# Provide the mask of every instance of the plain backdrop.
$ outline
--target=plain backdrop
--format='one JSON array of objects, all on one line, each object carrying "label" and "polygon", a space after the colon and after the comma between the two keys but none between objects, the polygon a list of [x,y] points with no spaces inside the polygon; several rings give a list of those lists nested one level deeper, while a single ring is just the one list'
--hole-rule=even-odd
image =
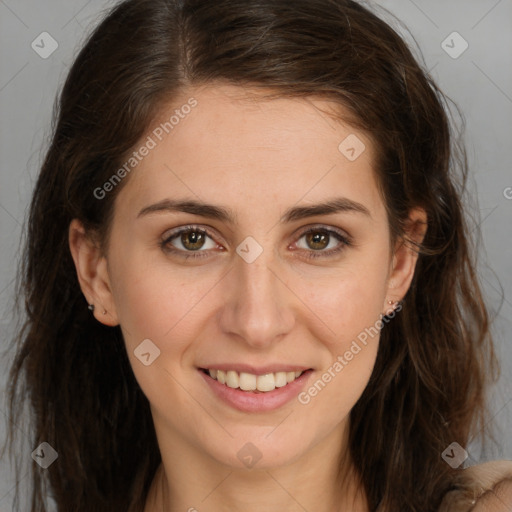
[{"label": "plain backdrop", "polygon": [[[370,4],[384,7],[398,17],[410,31],[423,54],[424,64],[445,93],[458,104],[466,120],[465,138],[471,171],[470,186],[479,201],[474,213],[483,235],[479,271],[494,319],[493,330],[502,370],[500,381],[490,394],[498,444],[490,453],[481,453],[477,445],[466,446],[469,456],[465,466],[496,458],[512,459],[512,205],[512,0],[380,0]],[[4,350],[13,330],[12,312],[14,279],[19,252],[19,242],[30,194],[47,145],[54,99],[85,36],[114,2],[94,0],[0,0],[0,311],[0,350]],[[11,512],[14,474],[6,459],[0,462],[0,512]],[[20,433],[27,441],[27,449],[18,454],[19,462],[25,466],[24,483],[28,481],[26,473],[32,464],[30,440],[24,431]],[[1,363],[0,386],[3,398],[9,358],[4,356]],[[0,402],[0,442],[5,438],[5,406],[2,398]],[[381,12],[410,43],[415,43],[406,30]],[[44,55],[43,49],[33,46],[45,37],[45,52],[58,45],[51,55]]]}]

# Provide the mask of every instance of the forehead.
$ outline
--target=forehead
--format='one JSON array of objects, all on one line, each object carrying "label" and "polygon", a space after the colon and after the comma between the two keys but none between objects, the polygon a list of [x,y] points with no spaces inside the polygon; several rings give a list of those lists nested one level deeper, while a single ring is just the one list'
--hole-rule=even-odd
[{"label": "forehead", "polygon": [[152,148],[131,173],[127,195],[136,200],[158,199],[157,195],[208,196],[209,201],[221,197],[239,204],[242,197],[293,204],[303,197],[313,201],[330,193],[343,192],[354,195],[354,200],[365,198],[369,209],[375,208],[379,198],[373,170],[374,146],[367,135],[334,117],[335,107],[338,111],[342,108],[331,101],[311,98],[264,98],[257,91],[230,85],[213,85],[187,89],[167,105],[162,107],[141,142],[152,140]]},{"label": "forehead", "polygon": [[[327,150],[329,154],[340,155],[336,152],[340,136],[355,134],[356,130],[341,120],[349,117],[349,113],[333,101],[311,97],[301,98],[280,96],[269,99],[264,91],[229,85],[207,85],[202,87],[192,88],[173,100],[172,104],[162,108],[152,125],[158,130],[173,118],[173,126],[162,136],[170,143],[179,144],[181,149],[187,149],[191,146],[207,146],[217,156],[229,148],[234,155],[236,147],[250,155],[251,150],[270,149],[305,155],[313,149]],[[368,158],[373,150],[370,144],[365,144]],[[186,107],[192,99],[197,105],[192,109]],[[306,146],[300,145],[304,140],[309,142]],[[359,137],[369,139],[358,132]]]}]

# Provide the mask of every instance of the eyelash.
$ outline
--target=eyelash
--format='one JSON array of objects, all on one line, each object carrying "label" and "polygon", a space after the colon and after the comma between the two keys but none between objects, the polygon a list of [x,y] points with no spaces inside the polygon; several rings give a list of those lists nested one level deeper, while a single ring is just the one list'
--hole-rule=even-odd
[{"label": "eyelash", "polygon": [[[161,250],[175,254],[182,258],[187,259],[191,258],[195,259],[208,257],[208,251],[203,250],[193,251],[184,251],[171,246],[170,242],[184,233],[196,232],[207,236],[213,239],[214,235],[208,230],[194,225],[190,225],[184,227],[173,233],[160,242]],[[335,230],[322,227],[313,227],[304,231],[300,234],[299,239],[311,233],[321,233],[333,236],[341,243],[337,248],[326,251],[324,250],[307,250],[306,259],[327,258],[332,257],[341,252],[344,248],[352,245],[351,239],[347,236]]]}]

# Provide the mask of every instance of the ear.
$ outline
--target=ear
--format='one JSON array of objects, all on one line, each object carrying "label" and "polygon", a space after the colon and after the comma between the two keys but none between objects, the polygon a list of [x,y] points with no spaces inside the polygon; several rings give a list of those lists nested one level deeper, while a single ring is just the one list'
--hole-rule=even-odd
[{"label": "ear", "polygon": [[73,219],[69,227],[69,246],[76,269],[80,287],[88,303],[94,305],[93,314],[98,321],[109,326],[115,326],[119,324],[111,289],[106,258],[102,253],[98,243],[91,236],[87,234],[81,222],[77,219]]},{"label": "ear", "polygon": [[394,309],[387,301],[400,301],[406,294],[409,288],[413,278],[418,255],[417,250],[408,240],[418,243],[423,241],[427,228],[427,216],[425,211],[421,208],[414,208],[410,213],[405,229],[404,237],[397,240],[393,251],[392,263],[389,273],[386,303],[383,307],[384,314],[388,313]]}]

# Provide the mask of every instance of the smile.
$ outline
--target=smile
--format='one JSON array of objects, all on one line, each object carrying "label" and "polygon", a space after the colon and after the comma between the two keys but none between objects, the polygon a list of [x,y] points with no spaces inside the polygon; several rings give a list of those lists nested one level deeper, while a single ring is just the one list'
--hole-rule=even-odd
[{"label": "smile", "polygon": [[273,391],[274,389],[283,387],[297,379],[304,371],[297,371],[268,373],[263,375],[259,375],[231,370],[226,371],[214,369],[202,369],[203,372],[209,374],[211,378],[233,389],[240,389],[244,391],[266,392]]},{"label": "smile", "polygon": [[292,371],[281,371],[256,374],[241,371],[213,369],[198,368],[198,373],[206,385],[207,389],[223,403],[233,408],[246,413],[263,413],[273,411],[293,401],[304,388],[314,373],[312,369]]}]

